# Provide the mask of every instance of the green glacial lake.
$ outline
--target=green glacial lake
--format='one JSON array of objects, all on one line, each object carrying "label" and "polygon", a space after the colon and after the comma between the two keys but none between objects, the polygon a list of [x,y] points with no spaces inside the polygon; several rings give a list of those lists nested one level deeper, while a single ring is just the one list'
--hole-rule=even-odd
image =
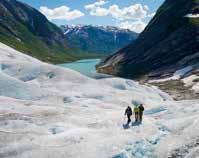
[{"label": "green glacial lake", "polygon": [[100,59],[87,59],[85,60],[81,60],[70,63],[59,64],[59,66],[66,67],[64,68],[69,68],[79,72],[85,75],[90,77],[94,77],[94,79],[97,75],[98,76],[100,75],[96,73],[96,71],[95,67],[100,61]]}]

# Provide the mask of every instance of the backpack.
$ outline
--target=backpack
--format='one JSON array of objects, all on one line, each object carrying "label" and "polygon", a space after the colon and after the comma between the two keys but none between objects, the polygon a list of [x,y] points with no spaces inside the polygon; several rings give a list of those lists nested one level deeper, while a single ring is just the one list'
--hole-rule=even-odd
[{"label": "backpack", "polygon": [[139,112],[139,107],[134,107],[134,112]]}]

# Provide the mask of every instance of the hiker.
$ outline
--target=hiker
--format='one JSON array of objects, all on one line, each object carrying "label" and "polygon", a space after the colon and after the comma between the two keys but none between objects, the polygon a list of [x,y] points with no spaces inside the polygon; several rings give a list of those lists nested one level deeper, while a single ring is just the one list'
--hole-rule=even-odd
[{"label": "hiker", "polygon": [[140,109],[139,110],[139,106],[135,105],[134,107],[135,121],[136,122],[138,122]]},{"label": "hiker", "polygon": [[125,111],[125,116],[126,114],[128,119],[127,123],[128,125],[131,121],[132,110],[130,106],[128,106]]},{"label": "hiker", "polygon": [[144,108],[143,104],[140,104],[139,109],[139,121],[142,122],[142,120]]}]

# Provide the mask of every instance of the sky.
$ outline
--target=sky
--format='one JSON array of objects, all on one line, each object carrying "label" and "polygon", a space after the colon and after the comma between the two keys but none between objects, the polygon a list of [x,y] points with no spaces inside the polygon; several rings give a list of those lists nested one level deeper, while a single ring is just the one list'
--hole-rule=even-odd
[{"label": "sky", "polygon": [[24,2],[37,9],[42,13],[52,22],[58,25],[76,25],[80,24],[87,25],[101,25],[108,26],[106,25],[116,26],[122,28],[129,29],[138,33],[142,31],[150,20],[154,15],[158,8],[163,2],[165,0],[19,0]]}]

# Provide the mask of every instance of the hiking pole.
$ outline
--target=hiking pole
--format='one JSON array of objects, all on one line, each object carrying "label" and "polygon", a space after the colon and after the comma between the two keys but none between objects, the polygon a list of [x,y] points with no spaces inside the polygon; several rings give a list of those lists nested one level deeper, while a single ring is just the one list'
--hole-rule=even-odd
[{"label": "hiking pole", "polygon": [[123,123],[124,123],[126,116],[124,115]]}]

